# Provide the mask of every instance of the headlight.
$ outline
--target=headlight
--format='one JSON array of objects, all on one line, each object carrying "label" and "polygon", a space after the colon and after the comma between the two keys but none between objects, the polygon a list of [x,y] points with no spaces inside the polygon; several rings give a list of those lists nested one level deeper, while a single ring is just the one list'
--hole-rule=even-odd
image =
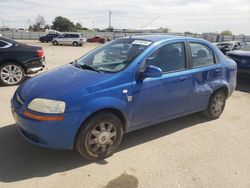
[{"label": "headlight", "polygon": [[63,113],[65,112],[65,108],[66,106],[65,102],[61,101],[52,100],[48,99],[37,98],[35,99],[34,99],[29,103],[28,108],[29,109],[33,111],[44,113],[54,114],[58,114]]}]

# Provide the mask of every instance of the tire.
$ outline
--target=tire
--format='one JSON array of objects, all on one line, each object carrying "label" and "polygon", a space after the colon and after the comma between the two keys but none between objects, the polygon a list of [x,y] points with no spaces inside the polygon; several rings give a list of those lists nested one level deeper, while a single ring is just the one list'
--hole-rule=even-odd
[{"label": "tire", "polygon": [[113,154],[118,148],[121,142],[123,135],[123,131],[122,124],[119,118],[112,113],[107,112],[103,112],[95,115],[91,118],[83,125],[78,134],[76,139],[75,146],[81,156],[88,160],[94,161],[104,159],[113,155]]},{"label": "tire", "polygon": [[79,46],[78,42],[73,42],[72,45],[75,46]]},{"label": "tire", "polygon": [[212,94],[209,100],[209,103],[207,108],[203,113],[206,117],[212,120],[217,119],[219,118],[223,111],[226,103],[226,95],[224,91],[223,90],[219,90]]},{"label": "tire", "polygon": [[15,63],[6,63],[1,66],[0,67],[0,83],[5,86],[9,86],[18,85],[21,83],[22,83],[25,78],[25,73],[23,68],[19,65]]},{"label": "tire", "polygon": [[58,41],[53,41],[53,43],[52,41],[53,45],[56,45],[54,46],[58,45]]}]

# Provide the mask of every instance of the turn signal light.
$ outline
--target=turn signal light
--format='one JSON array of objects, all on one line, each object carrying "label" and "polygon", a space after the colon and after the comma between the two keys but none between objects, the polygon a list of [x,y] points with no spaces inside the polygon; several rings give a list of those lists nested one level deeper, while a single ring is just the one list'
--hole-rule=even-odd
[{"label": "turn signal light", "polygon": [[64,120],[64,116],[44,116],[33,114],[29,112],[25,111],[24,113],[23,111],[23,115],[29,118],[34,119],[40,121],[60,121]]}]

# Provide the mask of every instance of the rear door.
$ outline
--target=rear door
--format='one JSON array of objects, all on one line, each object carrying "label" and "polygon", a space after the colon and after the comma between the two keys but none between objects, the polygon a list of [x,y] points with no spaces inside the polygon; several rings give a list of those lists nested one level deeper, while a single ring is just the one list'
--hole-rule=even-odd
[{"label": "rear door", "polygon": [[67,44],[65,45],[71,44],[71,39],[72,41],[71,36],[71,34],[65,34],[63,40],[63,44]]},{"label": "rear door", "polygon": [[214,88],[220,82],[222,77],[223,77],[223,68],[222,64],[217,63],[216,60],[215,55],[213,51],[210,47],[205,44],[197,42],[189,42],[189,51],[190,57],[191,67],[190,71],[192,75],[192,81],[191,92],[189,98],[188,107],[188,111],[196,111],[205,109],[208,103],[209,97]]}]

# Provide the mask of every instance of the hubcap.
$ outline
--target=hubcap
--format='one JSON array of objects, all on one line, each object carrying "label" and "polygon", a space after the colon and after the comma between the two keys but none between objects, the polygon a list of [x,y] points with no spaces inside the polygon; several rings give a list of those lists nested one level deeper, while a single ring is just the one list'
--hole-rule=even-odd
[{"label": "hubcap", "polygon": [[222,94],[217,94],[214,98],[212,102],[211,111],[213,114],[213,115],[217,116],[218,115],[222,112],[224,104],[224,98]]},{"label": "hubcap", "polygon": [[110,122],[103,122],[99,124],[90,132],[88,139],[88,148],[89,148],[91,152],[99,154],[100,153],[104,153],[108,151],[113,145],[115,141],[117,133],[115,126]]},{"label": "hubcap", "polygon": [[15,65],[8,65],[2,68],[1,73],[0,72],[1,80],[2,80],[6,83],[12,85],[17,83],[20,82],[23,76],[23,74],[21,68]]}]

